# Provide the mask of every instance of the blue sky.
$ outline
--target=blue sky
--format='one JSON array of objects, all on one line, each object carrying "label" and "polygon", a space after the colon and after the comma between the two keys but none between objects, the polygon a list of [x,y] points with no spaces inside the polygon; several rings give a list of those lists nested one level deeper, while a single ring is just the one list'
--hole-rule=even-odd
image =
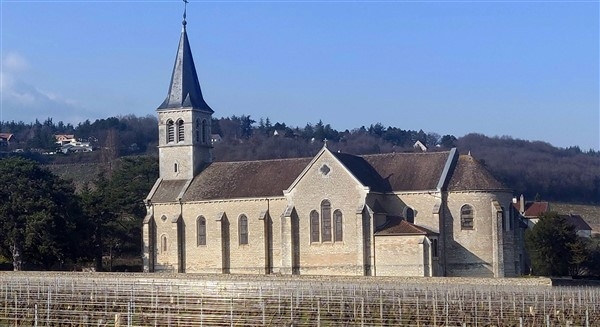
[{"label": "blue sky", "polygon": [[[472,132],[548,142],[559,147],[577,145],[584,149],[600,149],[599,66],[599,1],[562,2],[536,1],[191,1],[188,5],[188,33],[205,99],[214,110],[216,117],[246,114],[257,120],[262,117],[300,127],[321,120],[339,130],[350,129],[379,122],[387,126],[459,136]],[[166,94],[181,28],[183,1],[54,1],[0,0],[1,15],[2,103],[1,120],[29,121],[51,117],[56,121],[75,122],[128,114],[153,115]]]}]

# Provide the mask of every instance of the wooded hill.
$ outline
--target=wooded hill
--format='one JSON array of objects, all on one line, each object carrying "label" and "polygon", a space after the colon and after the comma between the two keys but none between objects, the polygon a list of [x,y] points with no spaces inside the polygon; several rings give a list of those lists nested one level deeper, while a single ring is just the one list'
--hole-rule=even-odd
[{"label": "wooded hill", "polygon": [[[330,150],[357,154],[364,154],[411,151],[422,151],[413,147],[417,140],[427,146],[429,151],[442,151],[456,146],[461,153],[470,153],[485,164],[495,177],[514,190],[516,194],[524,194],[527,199],[535,199],[586,204],[600,204],[600,151],[583,151],[578,147],[558,148],[544,142],[520,140],[509,137],[491,137],[479,134],[470,134],[457,138],[452,135],[441,135],[420,130],[405,130],[379,123],[339,132],[321,121],[301,127],[291,127],[283,123],[271,123],[269,119],[260,119],[257,123],[249,116],[242,115],[212,120],[212,132],[220,136],[221,140],[214,144],[215,161],[232,161],[313,156],[322,146],[325,139]],[[24,155],[45,164],[64,164],[87,163],[94,165],[108,165],[119,156],[136,155],[157,155],[157,121],[154,116],[138,117],[129,115],[79,123],[78,125],[55,123],[50,119],[27,124],[22,122],[0,122],[0,132],[14,134],[10,144],[0,144],[0,150],[5,154],[20,149]],[[76,138],[90,141],[95,148],[93,153],[43,155],[56,150],[54,134],[74,134]],[[86,176],[78,169],[62,169],[66,173],[80,171],[74,180],[82,181]],[[90,179],[94,177],[96,169],[88,165]],[[56,166],[53,170],[62,170]]]}]

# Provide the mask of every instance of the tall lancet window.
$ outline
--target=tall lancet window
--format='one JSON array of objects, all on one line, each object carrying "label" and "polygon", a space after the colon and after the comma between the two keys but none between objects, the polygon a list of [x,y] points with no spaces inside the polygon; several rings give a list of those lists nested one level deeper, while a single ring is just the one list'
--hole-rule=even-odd
[{"label": "tall lancet window", "polygon": [[174,142],[175,138],[175,128],[174,123],[173,121],[169,119],[166,124],[167,130],[166,137],[166,141],[167,143],[171,143]]},{"label": "tall lancet window", "polygon": [[206,245],[206,220],[203,216],[199,216],[197,219],[197,246]]},{"label": "tall lancet window", "polygon": [[238,225],[239,232],[239,244],[242,245],[248,244],[248,220],[247,216],[242,214],[239,218],[239,222],[238,220],[239,226]]},{"label": "tall lancet window", "polygon": [[180,118],[177,122],[177,142],[182,142],[186,139],[184,137],[185,133],[184,126],[184,121],[181,119]]},{"label": "tall lancet window", "polygon": [[334,232],[335,230],[334,237],[335,237],[334,241],[337,242],[342,242],[343,240],[343,217],[342,212],[338,209],[339,210],[335,210],[333,215],[334,217]]},{"label": "tall lancet window", "polygon": [[327,200],[323,200],[321,204],[321,217],[322,221],[321,240],[323,242],[332,242],[332,233],[331,229],[332,225],[331,218],[331,203]]},{"label": "tall lancet window", "polygon": [[320,226],[319,215],[317,211],[313,209],[310,213],[310,222],[311,242],[319,242],[320,238]]},{"label": "tall lancet window", "polygon": [[203,120],[202,123],[202,142],[203,144],[207,144],[209,139],[208,137],[209,131],[208,124],[207,120]]}]

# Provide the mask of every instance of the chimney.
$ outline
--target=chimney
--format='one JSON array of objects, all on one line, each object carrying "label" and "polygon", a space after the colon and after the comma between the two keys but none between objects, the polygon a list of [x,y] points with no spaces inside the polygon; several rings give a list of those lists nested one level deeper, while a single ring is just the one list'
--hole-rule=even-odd
[{"label": "chimney", "polygon": [[524,196],[522,193],[520,196],[520,210],[519,208],[521,215],[524,215],[525,211],[525,203]]}]

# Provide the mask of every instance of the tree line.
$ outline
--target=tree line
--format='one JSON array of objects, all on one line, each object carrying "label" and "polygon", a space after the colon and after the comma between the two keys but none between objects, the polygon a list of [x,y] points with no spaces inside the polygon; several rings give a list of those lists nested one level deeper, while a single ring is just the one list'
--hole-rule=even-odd
[{"label": "tree line", "polygon": [[[388,126],[379,123],[341,131],[324,122],[308,123],[303,127],[292,127],[283,122],[271,122],[269,118],[255,120],[249,115],[212,118],[212,133],[221,137],[220,142],[214,144],[215,161],[252,160],[312,156],[322,147],[325,140],[332,150],[356,154],[417,151],[413,146],[418,141],[428,147],[428,151],[438,151],[456,147],[463,154],[470,153],[485,164],[494,176],[518,194],[524,194],[527,199],[535,199],[592,204],[600,204],[600,151],[583,150],[578,147],[558,148],[544,142],[521,140],[508,137],[491,137],[479,134],[470,134],[460,137]],[[0,151],[25,150],[29,157],[43,163],[108,162],[125,155],[157,154],[158,132],[158,122],[155,116],[139,117],[128,115],[82,122],[76,125],[53,122],[52,118],[27,124],[20,122],[0,122],[0,132],[14,133],[14,141],[8,146],[0,147]],[[40,149],[48,151],[56,147],[54,134],[74,134],[76,138],[92,141],[98,151],[92,153],[69,155],[42,155]]]}]

